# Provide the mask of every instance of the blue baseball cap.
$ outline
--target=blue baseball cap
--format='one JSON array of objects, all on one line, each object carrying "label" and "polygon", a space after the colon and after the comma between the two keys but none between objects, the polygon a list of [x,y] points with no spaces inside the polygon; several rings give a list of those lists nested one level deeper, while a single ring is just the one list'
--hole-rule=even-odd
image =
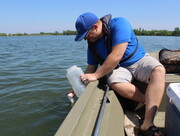
[{"label": "blue baseball cap", "polygon": [[77,18],[75,26],[77,31],[77,34],[75,38],[75,41],[81,41],[86,35],[93,25],[98,21],[98,17],[92,13],[88,12],[86,13],[85,13],[81,15]]}]

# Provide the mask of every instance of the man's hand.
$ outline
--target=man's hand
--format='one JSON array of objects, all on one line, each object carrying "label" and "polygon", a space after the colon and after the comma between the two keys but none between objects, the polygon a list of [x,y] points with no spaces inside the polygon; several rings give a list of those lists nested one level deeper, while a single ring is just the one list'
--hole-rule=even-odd
[{"label": "man's hand", "polygon": [[98,79],[95,73],[91,73],[93,74],[84,74],[80,76],[81,80],[85,85],[86,86],[89,82],[94,81],[96,81]]}]

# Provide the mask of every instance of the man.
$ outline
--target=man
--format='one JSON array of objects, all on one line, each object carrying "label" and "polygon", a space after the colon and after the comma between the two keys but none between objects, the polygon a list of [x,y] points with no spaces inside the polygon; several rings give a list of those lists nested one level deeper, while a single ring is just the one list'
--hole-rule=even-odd
[{"label": "man", "polygon": [[[154,118],[161,101],[164,92],[165,80],[165,69],[158,61],[147,54],[139,43],[135,35],[131,26],[128,21],[124,18],[120,17],[118,18],[110,19],[111,16],[106,16],[100,19],[92,13],[87,12],[79,16],[76,21],[76,25],[77,35],[75,41],[87,40],[89,45],[88,50],[87,58],[88,65],[86,69],[84,74],[80,77],[82,81],[91,82],[99,79],[106,75],[107,77],[107,81],[111,88],[115,91],[120,95],[124,97],[138,102],[145,103],[146,107],[145,114],[145,118],[143,123],[140,128],[140,132],[144,135],[148,135],[149,133],[152,135],[159,136],[164,135],[154,126],[153,122]],[[143,82],[148,83],[147,89],[145,95],[141,93],[139,89],[130,82],[134,79]],[[110,40],[111,51],[109,51],[107,39],[109,38]],[[104,61],[100,63],[99,58]],[[98,64],[102,65],[98,69]]]}]

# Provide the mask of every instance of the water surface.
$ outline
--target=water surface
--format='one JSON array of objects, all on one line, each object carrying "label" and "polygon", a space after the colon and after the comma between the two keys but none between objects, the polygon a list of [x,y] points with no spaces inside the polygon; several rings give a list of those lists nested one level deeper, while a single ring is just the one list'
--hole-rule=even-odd
[{"label": "water surface", "polygon": [[[84,70],[86,66],[86,52],[87,46],[85,41],[81,42],[74,42],[74,36],[24,36],[20,37],[0,37],[0,108],[0,132],[5,136],[50,136],[54,135],[71,108],[66,97],[65,93],[71,90],[71,87],[68,82],[66,76],[66,69],[73,65],[76,65],[80,67]],[[180,44],[180,37],[168,37],[146,36],[138,36],[139,41],[147,52],[152,51],[159,50],[163,48],[176,49],[180,49],[179,42]]]}]

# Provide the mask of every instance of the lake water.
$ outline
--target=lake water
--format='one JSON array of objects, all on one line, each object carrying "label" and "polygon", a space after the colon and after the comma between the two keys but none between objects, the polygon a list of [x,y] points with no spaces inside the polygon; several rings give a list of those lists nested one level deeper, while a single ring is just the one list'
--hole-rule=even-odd
[{"label": "lake water", "polygon": [[[74,36],[25,36],[21,37],[0,37],[0,131],[1,135],[8,136],[53,136],[70,110],[71,106],[68,101],[65,94],[72,89],[68,82],[66,76],[66,69],[73,65],[76,65],[80,67],[84,70],[86,66],[86,51],[87,47],[85,41],[81,42],[74,42]],[[168,37],[146,36],[138,36],[139,41],[147,52],[159,50],[163,48],[174,49],[180,49],[180,37]]]}]

